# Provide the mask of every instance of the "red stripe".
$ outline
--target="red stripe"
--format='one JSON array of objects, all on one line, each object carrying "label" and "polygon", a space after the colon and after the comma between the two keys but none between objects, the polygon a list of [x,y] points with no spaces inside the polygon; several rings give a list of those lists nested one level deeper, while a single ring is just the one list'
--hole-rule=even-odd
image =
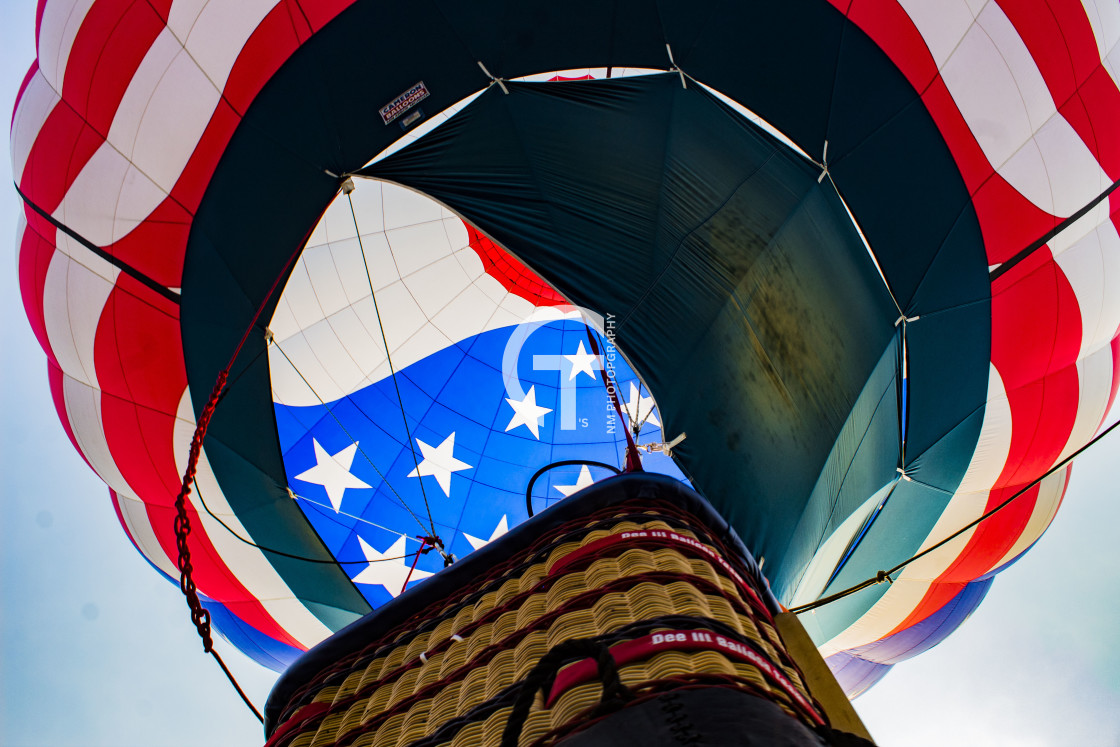
[{"label": "red stripe", "polygon": [[19,187],[24,194],[46,212],[53,213],[60,203],[68,188],[83,166],[102,143],[103,139],[65,102],[59,102],[47,117],[35,138],[20,178]]},{"label": "red stripe", "polygon": [[[144,500],[152,528],[168,559],[177,558],[173,504],[180,485],[174,450],[175,412],[187,382],[179,334],[177,307],[123,274],[109,297],[97,329],[95,360],[101,389],[102,421],[111,455],[132,489]],[[242,600],[241,619],[265,634],[290,645],[300,647],[245,588],[226,565],[204,531],[196,512],[188,508],[194,529],[191,538],[194,578],[201,592],[219,601]]]},{"label": "red stripe", "polygon": [[[751,664],[760,670],[766,678],[798,705],[802,713],[818,724],[824,723],[814,705],[801,693],[775,664],[748,646],[711,631],[710,630],[667,630],[626,641],[610,646],[610,655],[619,667],[637,661],[648,659],[666,651],[714,651],[733,659]],[[551,707],[567,690],[596,678],[598,674],[598,665],[594,660],[587,658],[572,663],[558,673],[545,701],[545,707]]]},{"label": "red stripe", "polygon": [[291,0],[282,0],[265,17],[247,41],[234,66],[225,85],[223,95],[229,104],[239,115],[243,114],[264,85],[311,34],[311,29],[297,5]]},{"label": "red stripe", "polygon": [[300,9],[310,25],[313,33],[318,31],[335,18],[352,4],[356,0],[295,0],[294,4]]},{"label": "red stripe", "polygon": [[1086,141],[1106,172],[1113,181],[1120,179],[1120,139],[1115,136],[1116,131],[1120,131],[1120,95],[1115,82],[1105,67],[1099,66],[1080,88],[1079,95],[1091,121],[1083,127],[1088,132],[1092,133],[1092,138]]},{"label": "red stripe", "polygon": [[86,15],[70,50],[62,85],[62,98],[78,112],[102,137],[107,134],[126,90],[148,51],[165,26],[148,3],[131,0],[97,0]]},{"label": "red stripe", "polygon": [[470,246],[482,261],[485,271],[494,278],[509,292],[528,301],[537,307],[562,305],[567,304],[567,300],[538,275],[504,249],[496,244],[468,223],[464,222],[470,238]]},{"label": "red stripe", "polygon": [[[1120,130],[1120,91],[1102,67],[1093,29],[1079,0],[997,0],[1000,6],[1019,34],[1034,60],[1058,108],[1112,179],[1120,178],[1120,144],[1114,134]],[[1084,86],[1092,77],[1094,85]],[[1102,137],[1098,138],[1094,125]]]},{"label": "red stripe", "polygon": [[42,21],[47,0],[38,0],[36,10],[35,29],[37,53],[38,51],[38,40],[41,34]]},{"label": "red stripe", "polygon": [[164,199],[139,225],[118,241],[105,247],[108,252],[147,277],[168,288],[181,288],[184,258],[193,215],[172,198]]},{"label": "red stripe", "polygon": [[1010,391],[1037,381],[1047,374],[1067,367],[1076,361],[1079,352],[1082,325],[1076,298],[1068,281],[1046,247],[1033,253],[992,284],[992,324],[993,328],[992,361],[1002,376],[1005,388]]},{"label": "red stripe", "polygon": [[160,19],[165,26],[168,20],[173,0],[144,0],[153,10]]},{"label": "red stripe", "polygon": [[41,218],[33,224],[29,219],[20,241],[18,260],[18,268],[19,282],[25,313],[35,336],[51,364],[57,365],[57,359],[54,354],[46,329],[43,299],[45,281],[51,258],[56,250],[52,242],[39,233],[44,225],[49,229],[53,238],[55,228]]},{"label": "red stripe", "polygon": [[872,39],[888,56],[908,79],[915,91],[924,92],[933,81],[939,78],[935,61],[920,33],[903,8],[896,2],[883,2],[879,0],[855,0],[847,13],[848,17]]},{"label": "red stripe", "polygon": [[1060,219],[1043,210],[1024,197],[999,174],[994,174],[973,196],[973,202],[984,240],[989,266],[1006,262],[1060,224]]},{"label": "red stripe", "polygon": [[48,361],[47,369],[48,373],[48,380],[53,403],[65,432],[79,455],[93,470],[92,466],[80,447],[76,438],[66,410],[64,391],[65,374],[53,361]]}]

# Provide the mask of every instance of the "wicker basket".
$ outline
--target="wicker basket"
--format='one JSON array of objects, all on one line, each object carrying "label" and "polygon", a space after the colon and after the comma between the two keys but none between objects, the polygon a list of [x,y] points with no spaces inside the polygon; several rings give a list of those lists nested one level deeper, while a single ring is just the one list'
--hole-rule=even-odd
[{"label": "wicker basket", "polygon": [[[310,676],[305,664],[270,696],[270,747],[437,747],[500,747],[508,727],[505,744],[552,744],[603,719],[671,691],[716,687],[743,692],[773,703],[791,719],[813,730],[825,721],[773,625],[776,606],[754,564],[735,539],[690,501],[680,501],[681,486],[647,477],[657,490],[634,488],[638,480],[616,479],[613,499],[598,486],[557,506],[557,517],[539,516],[487,547],[485,557],[471,556],[438,575],[455,575],[454,583],[424,583],[346,632],[347,646],[326,647],[335,658]],[[514,726],[508,725],[520,699]]]}]

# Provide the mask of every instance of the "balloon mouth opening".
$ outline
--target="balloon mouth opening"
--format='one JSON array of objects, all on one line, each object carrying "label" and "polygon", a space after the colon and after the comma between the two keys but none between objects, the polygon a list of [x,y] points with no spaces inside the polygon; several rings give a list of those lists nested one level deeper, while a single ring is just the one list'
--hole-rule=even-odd
[{"label": "balloon mouth opening", "polygon": [[[348,527],[346,540],[327,540],[335,556],[386,563],[414,559],[413,572],[379,585],[392,597],[439,569],[428,537],[447,561],[480,548],[525,517],[506,513],[493,517],[494,526],[471,532],[431,517],[431,501],[449,499],[483,467],[484,450],[463,452],[465,423],[434,425],[424,418],[447,403],[440,387],[456,386],[456,375],[430,374],[431,368],[496,368],[505,388],[500,397],[514,410],[479,421],[494,432],[540,443],[548,416],[559,424],[545,437],[553,451],[541,480],[510,478],[504,489],[524,492],[524,513],[530,516],[618,470],[618,435],[630,428],[646,453],[647,467],[688,480],[674,461],[668,441],[678,445],[685,434],[661,433],[661,418],[648,386],[613,340],[614,315],[573,306],[554,286],[515,257],[517,246],[502,247],[456,211],[420,190],[357,174],[348,180],[317,222],[285,284],[268,325],[271,387],[290,492],[313,525]],[[424,141],[470,108],[485,88],[435,114],[407,122],[407,111],[422,112],[423,99],[401,115],[401,136],[367,163],[367,168]],[[702,86],[726,107],[764,132],[793,159],[821,168],[819,182],[828,177],[827,169],[761,117],[718,91]],[[552,336],[561,355],[544,369],[559,371],[559,383],[538,376],[541,366],[534,358],[533,371],[524,376],[522,359],[536,337]],[[605,409],[591,417],[575,403],[590,386],[616,391],[622,418]],[[571,70],[530,76],[518,82],[596,86],[605,71]],[[601,445],[590,451],[579,449],[574,441],[605,416]],[[379,501],[409,529],[371,519],[370,504]],[[665,74],[657,69],[612,70],[615,78]],[[861,230],[845,204],[847,220],[878,268]],[[378,544],[360,540],[359,529],[385,535]],[[503,343],[503,355],[495,358],[487,348]],[[396,457],[386,460],[377,453],[384,448]],[[592,349],[602,344],[602,362]],[[446,355],[449,343],[460,357]],[[455,302],[470,295],[473,305]]]}]

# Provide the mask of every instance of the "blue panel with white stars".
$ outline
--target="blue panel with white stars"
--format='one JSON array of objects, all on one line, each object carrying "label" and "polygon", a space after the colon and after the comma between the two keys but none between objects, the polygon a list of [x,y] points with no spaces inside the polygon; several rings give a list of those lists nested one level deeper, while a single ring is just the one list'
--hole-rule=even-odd
[{"label": "blue panel with white stars", "polygon": [[[597,333],[593,347],[586,325],[574,320],[556,320],[514,334],[516,326],[489,331],[439,351],[397,373],[396,386],[390,377],[325,405],[301,407],[275,406],[282,451],[291,489],[309,521],[367,599],[375,607],[444,567],[438,552],[416,553],[433,530],[449,552],[461,558],[528,518],[525,489],[536,470],[563,460],[587,460],[623,468],[626,425],[611,405],[602,368],[606,352],[624,413],[642,422],[639,444],[662,442],[659,417],[650,395],[624,360]],[[612,472],[600,467],[579,464],[554,468],[537,479],[531,502],[535,513]],[[653,452],[643,456],[644,469],[686,479],[671,458]],[[517,370],[506,377],[501,367],[508,347]],[[414,449],[409,449],[402,401]]]}]

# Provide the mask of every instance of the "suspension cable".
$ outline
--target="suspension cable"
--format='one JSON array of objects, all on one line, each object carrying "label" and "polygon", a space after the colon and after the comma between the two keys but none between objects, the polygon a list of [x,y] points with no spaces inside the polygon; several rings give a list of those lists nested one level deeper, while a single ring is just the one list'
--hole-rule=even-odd
[{"label": "suspension cable", "polygon": [[839,600],[873,585],[885,582],[893,583],[893,574],[928,554],[938,549],[1002,510],[1048,477],[1064,467],[1075,458],[1120,426],[1120,420],[1118,420],[1043,474],[1030,482],[1021,489],[981,516],[933,545],[888,569],[878,571],[875,576],[839,592],[806,604],[792,608],[788,611],[798,614],[815,609]]},{"label": "suspension cable", "polygon": [[[315,397],[331,416],[337,425],[349,441],[356,446],[357,450],[398,500],[400,506],[407,511],[422,530],[426,531],[430,529],[410,507],[402,496],[397,491],[369,456],[361,447],[357,440],[351,435],[343,423],[297,367],[274,337],[271,343],[277,348],[292,368],[301,378]],[[365,414],[363,410],[355,405],[359,411]],[[372,421],[367,414],[366,418]]]},{"label": "suspension cable", "polygon": [[378,304],[358,223],[352,197],[355,186],[353,179],[348,176],[343,184],[342,189],[347,199],[360,251],[362,255],[364,268],[385,352],[387,362],[396,393],[407,440],[407,444],[415,466],[428,518],[430,531],[436,548],[446,561],[449,557],[436,531],[425,489],[423,478],[420,474],[419,463],[408,423],[407,416],[397,377],[391,358],[391,354]]},{"label": "suspension cable", "polygon": [[[235,538],[243,543],[267,553],[311,563],[335,565],[368,565],[376,562],[393,561],[407,559],[410,554],[380,559],[371,561],[367,559],[348,561],[333,559],[314,558],[291,553],[259,544],[241,534],[227,523],[209,507],[204,498],[196,478],[194,488],[205,511]],[[378,525],[363,518],[340,512],[344,515],[382,530],[407,538],[409,535]],[[295,497],[308,500],[297,494],[291,493]],[[315,505],[324,505],[309,501]]]}]

